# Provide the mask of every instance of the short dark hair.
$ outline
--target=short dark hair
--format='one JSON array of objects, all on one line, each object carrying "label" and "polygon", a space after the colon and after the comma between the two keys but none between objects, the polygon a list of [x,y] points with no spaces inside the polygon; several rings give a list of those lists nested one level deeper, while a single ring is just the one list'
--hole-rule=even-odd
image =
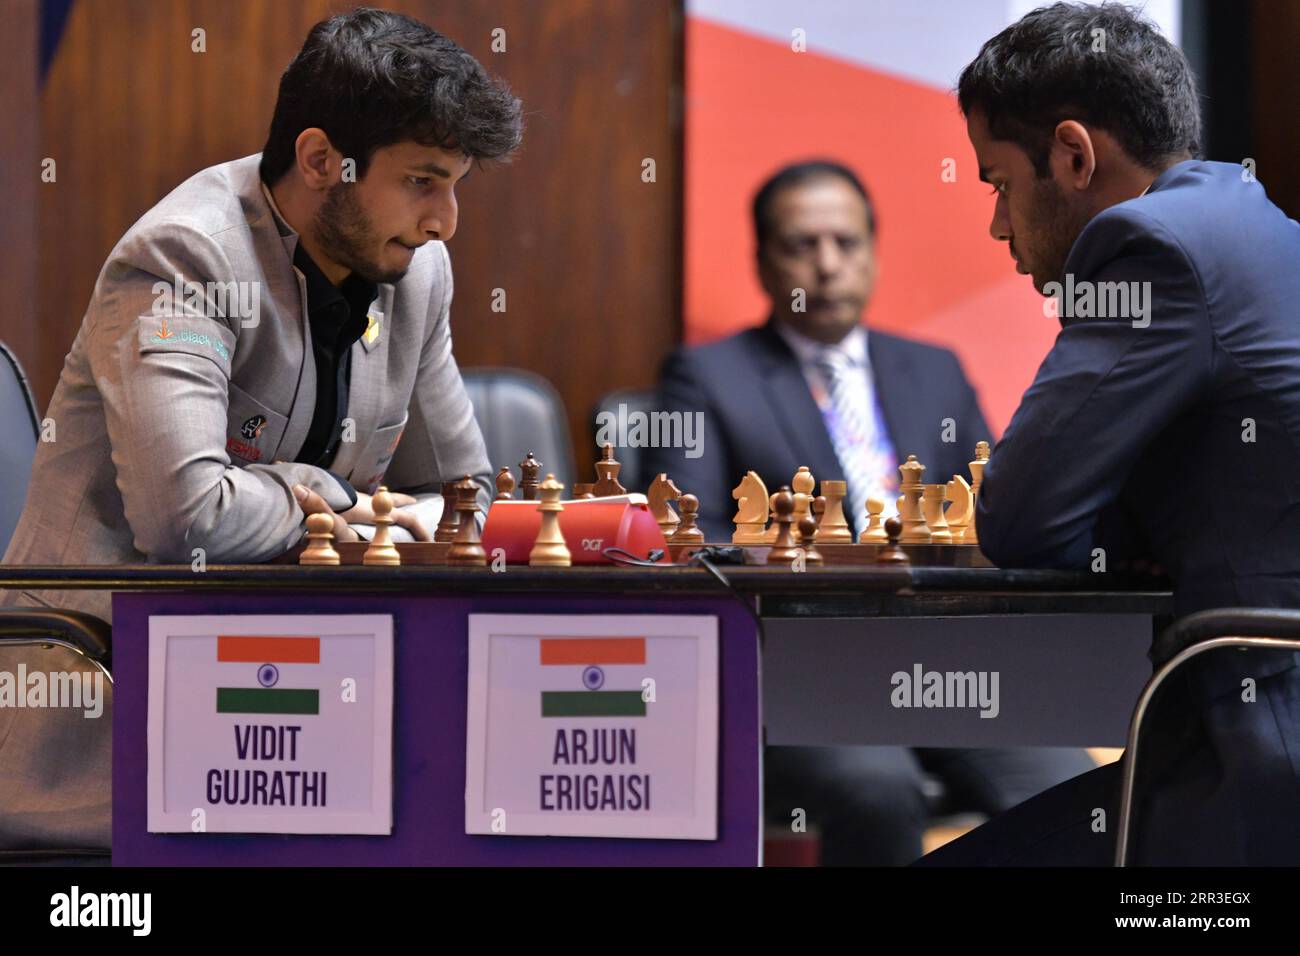
[{"label": "short dark hair", "polygon": [[320,127],[343,156],[355,159],[357,178],[363,177],[376,149],[406,140],[457,151],[474,160],[504,159],[520,145],[523,126],[521,104],[504,83],[488,75],[481,65],[458,44],[416,20],[398,13],[362,7],[315,24],[301,49],[281,77],[276,105],[260,167],[261,179],[272,184],[294,164],[296,138],[305,128]]},{"label": "short dark hair", "polygon": [[[962,70],[956,89],[961,110],[968,117],[974,110],[984,114],[993,137],[1018,144],[1028,154],[1039,177],[1047,177],[1051,139],[1056,125],[1070,118],[1109,132],[1135,161],[1151,170],[1180,155],[1200,156],[1201,121],[1195,81],[1183,53],[1142,16],[1121,3],[1057,3],[1033,10],[985,43],[976,58]],[[1105,50],[1093,50],[1100,40]]]},{"label": "short dark hair", "polygon": [[862,198],[866,206],[868,234],[874,238],[877,228],[875,211],[869,194],[856,175],[847,167],[834,161],[821,159],[801,162],[783,167],[765,181],[754,196],[752,210],[757,247],[762,250],[772,231],[769,212],[776,195],[783,190],[817,179],[832,177],[842,179]]}]

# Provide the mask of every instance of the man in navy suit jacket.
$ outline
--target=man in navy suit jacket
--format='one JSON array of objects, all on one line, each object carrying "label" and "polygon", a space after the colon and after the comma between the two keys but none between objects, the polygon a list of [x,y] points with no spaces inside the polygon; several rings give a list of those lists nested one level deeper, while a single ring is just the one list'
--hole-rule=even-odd
[{"label": "man in navy suit jacket", "polygon": [[[731,541],[736,504],[730,493],[749,469],[759,473],[771,493],[790,482],[796,468],[806,464],[817,480],[844,480],[845,472],[795,351],[788,345],[788,318],[771,318],[763,325],[707,345],[679,350],[669,357],[662,371],[660,388],[665,408],[704,412],[701,455],[694,460],[673,449],[657,449],[649,473],[667,472],[681,490],[698,497],[700,522],[709,541]],[[992,439],[973,390],[953,353],[949,350],[858,326],[867,344],[871,376],[888,436],[901,464],[912,453],[926,466],[926,482],[945,482],[958,474],[968,477],[976,442]],[[865,526],[865,512],[853,513],[844,510],[857,532]]]},{"label": "man in navy suit jacket", "polygon": [[[694,459],[683,450],[653,449],[648,462],[652,473],[667,472],[681,490],[698,496],[702,528],[710,541],[730,541],[735,504],[730,492],[749,469],[758,472],[771,492],[789,482],[798,466],[807,465],[817,479],[849,480],[847,513],[860,531],[869,494],[883,498],[893,511],[900,463],[913,453],[926,466],[925,481],[944,482],[966,471],[977,442],[991,438],[972,389],[951,351],[875,331],[862,326],[862,315],[876,277],[875,220],[867,192],[850,170],[821,160],[784,168],[771,178],[754,199],[759,276],[773,306],[768,323],[713,344],[680,350],[666,362],[660,387],[664,408],[703,415],[702,442]],[[802,808],[822,833],[822,863],[903,864],[919,857],[926,815],[922,767],[941,777],[958,805],[993,814],[1094,765],[1084,752],[1075,750],[911,750],[900,747],[767,748],[765,801],[772,819],[789,822],[792,808]]]},{"label": "man in navy suit jacket", "polygon": [[[1172,578],[1178,614],[1214,607],[1300,608],[1300,227],[1270,201],[1249,168],[1198,160],[1199,118],[1195,88],[1184,57],[1149,24],[1123,6],[1060,4],[1034,11],[987,43],[961,76],[958,93],[981,173],[997,194],[991,229],[1042,293],[1055,298],[1062,330],[987,466],[976,519],[982,549],[1000,566],[1098,568],[1125,559],[1154,559]],[[1160,864],[1300,863],[1300,678],[1294,653],[1228,652],[1196,658],[1166,694],[1143,751],[1154,765],[1144,787],[1138,855]],[[934,854],[936,863],[1107,863],[1113,852],[1113,827],[1097,830],[1099,807],[1114,821],[1118,767],[1112,765],[1069,782]],[[1106,37],[1103,54],[1090,47],[1098,35]]]}]

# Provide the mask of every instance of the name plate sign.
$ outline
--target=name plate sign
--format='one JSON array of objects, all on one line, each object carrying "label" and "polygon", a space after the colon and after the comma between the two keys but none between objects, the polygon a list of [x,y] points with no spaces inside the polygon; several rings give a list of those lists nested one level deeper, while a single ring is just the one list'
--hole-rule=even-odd
[{"label": "name plate sign", "polygon": [[469,615],[469,679],[467,741],[466,833],[477,834],[622,837],[713,840],[717,837],[718,718],[718,623],[712,615]]},{"label": "name plate sign", "polygon": [[147,819],[149,832],[387,834],[392,832],[392,737],[393,625],[391,615],[154,615],[149,618],[148,779]]}]

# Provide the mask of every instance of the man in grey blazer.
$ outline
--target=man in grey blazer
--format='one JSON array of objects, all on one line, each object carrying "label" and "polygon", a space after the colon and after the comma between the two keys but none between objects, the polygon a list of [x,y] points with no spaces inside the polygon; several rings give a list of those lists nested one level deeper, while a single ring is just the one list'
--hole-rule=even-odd
[{"label": "man in grey blazer", "polygon": [[[473,475],[486,508],[490,473],[486,451],[452,352],[449,328],[452,276],[446,247],[458,223],[454,188],[475,160],[505,159],[523,135],[520,102],[458,45],[413,19],[365,8],[318,23],[283,76],[265,152],[203,170],[176,188],[127,231],[105,263],[46,415],[53,432],[38,448],[25,507],[3,564],[248,563],[273,559],[302,539],[307,512],[331,513],[340,539],[356,538],[348,524],[372,521],[370,495],[383,481],[405,506],[436,494],[442,481]],[[60,844],[91,848],[108,846],[110,708],[102,721],[87,721],[77,712],[0,709],[0,847]],[[95,591],[24,591],[0,593],[0,603],[57,606],[110,617],[110,593]],[[0,669],[80,670],[74,655],[20,649],[0,653]],[[398,510],[396,520],[417,538],[428,535],[411,514]]]}]

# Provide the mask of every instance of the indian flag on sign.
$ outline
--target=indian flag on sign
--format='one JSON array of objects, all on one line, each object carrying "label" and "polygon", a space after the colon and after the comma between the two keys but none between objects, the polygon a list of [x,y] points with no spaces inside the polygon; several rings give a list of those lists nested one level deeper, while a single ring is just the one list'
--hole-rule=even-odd
[{"label": "indian flag on sign", "polygon": [[241,714],[300,715],[319,715],[319,689],[279,688],[280,665],[320,664],[320,638],[303,636],[217,636],[217,660],[222,663],[233,662],[259,665],[249,668],[250,685],[217,688],[216,703],[217,713]]},{"label": "indian flag on sign", "polygon": [[[546,690],[541,693],[541,717],[645,717],[646,708],[640,688],[640,670],[636,665],[644,666],[646,658],[645,637],[548,637],[540,639],[540,665],[555,668],[556,677],[571,676],[573,686],[582,688]],[[614,689],[620,685],[626,687],[631,682],[637,689]]]}]

